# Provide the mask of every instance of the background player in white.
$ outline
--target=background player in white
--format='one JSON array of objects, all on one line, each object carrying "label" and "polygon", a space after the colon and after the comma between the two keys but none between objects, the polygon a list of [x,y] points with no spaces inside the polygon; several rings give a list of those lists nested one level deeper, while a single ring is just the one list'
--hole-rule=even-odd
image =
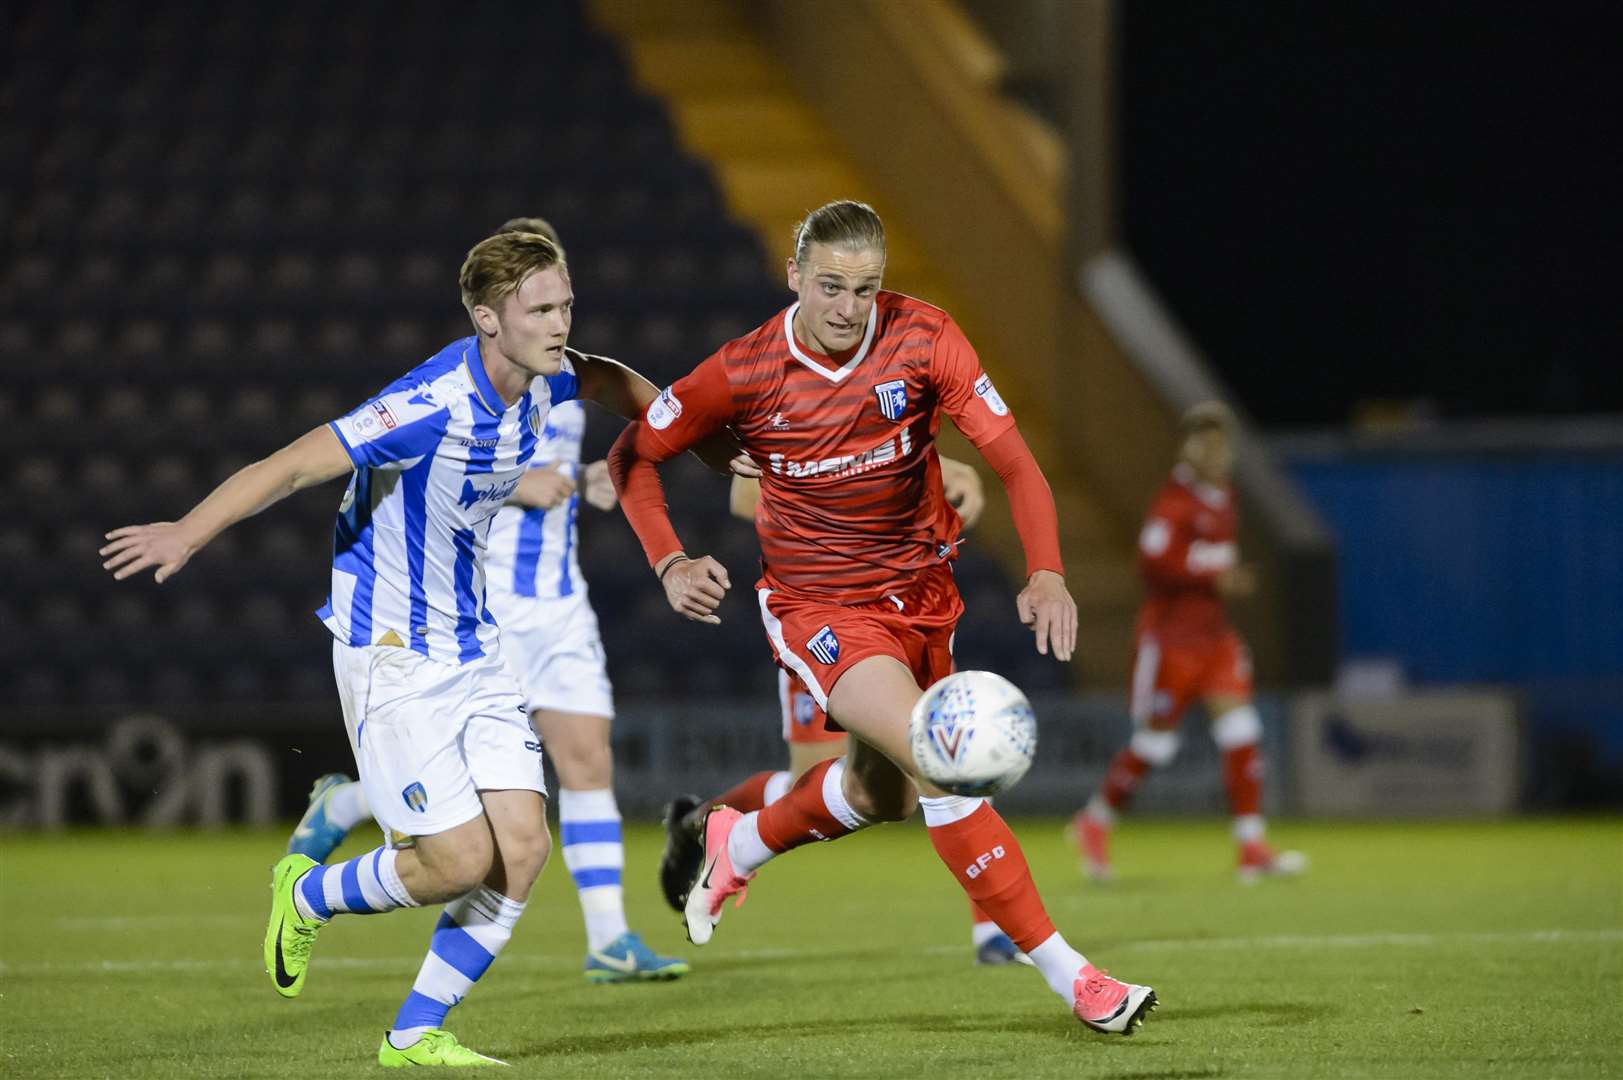
[{"label": "background player in white", "polygon": [[371,806],[384,826],[416,838],[410,850],[384,846],[331,868],[288,854],[272,870],[273,905],[263,953],[277,993],[290,998],[301,992],[316,932],[336,913],[368,914],[444,902],[423,967],[377,1052],[382,1065],[482,1065],[496,1062],[463,1047],[440,1025],[507,942],[550,851],[541,758],[518,682],[501,658],[496,624],[485,605],[483,558],[490,520],[517,485],[537,447],[551,404],[583,395],[625,416],[654,399],[652,384],[612,361],[564,356],[574,301],[567,270],[556,245],[541,235],[514,233],[489,237],[472,248],[459,275],[462,298],[478,333],[450,344],[358,408],[234,474],[179,521],[124,527],[109,532],[103,566],[121,580],[151,567],[162,584],[222,530],[296,491],[352,472],[339,509],[330,599],[319,614],[334,636],[334,668],[351,742]]},{"label": "background player in white", "polygon": [[[574,401],[557,404],[547,415],[538,446],[517,489],[491,522],[485,566],[489,605],[500,627],[503,654],[524,687],[528,711],[559,778],[558,806],[562,854],[578,891],[587,937],[584,975],[593,982],[675,979],[689,970],[685,960],[657,955],[627,924],[623,899],[624,848],[614,791],[610,731],[614,709],[597,621],[579,565],[577,517],[581,495],[601,510],[613,509],[617,499],[602,460],[582,467],[580,459],[586,419],[584,406]],[[363,786],[338,773],[317,780],[308,807],[287,848],[323,863],[352,827],[371,816]],[[522,217],[505,222],[497,232],[532,232],[559,243],[554,226],[540,217]]]}]

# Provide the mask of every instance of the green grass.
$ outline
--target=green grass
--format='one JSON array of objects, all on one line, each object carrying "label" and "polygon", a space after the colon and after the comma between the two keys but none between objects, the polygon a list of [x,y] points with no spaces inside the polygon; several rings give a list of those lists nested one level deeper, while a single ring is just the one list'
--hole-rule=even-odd
[{"label": "green grass", "polygon": [[[556,856],[513,942],[451,1021],[464,1043],[514,1062],[516,1075],[756,1077],[1110,1077],[1135,1080],[1235,1077],[1595,1077],[1623,1072],[1623,822],[1590,820],[1481,825],[1278,825],[1275,840],[1308,850],[1315,863],[1309,878],[1245,888],[1232,881],[1224,825],[1128,820],[1118,838],[1120,883],[1104,891],[1082,883],[1056,821],[1016,823],[1057,924],[1095,963],[1157,988],[1163,1006],[1131,1040],[1083,1030],[1032,971],[971,967],[964,905],[918,825],[895,826],[789,855],[767,869],[706,950],[691,950],[652,886],[657,830],[628,830],[632,920],[658,948],[688,954],[695,971],[678,984],[591,988],[579,974],[583,938],[568,876]],[[372,1070],[377,1042],[417,969],[435,914],[426,910],[338,920],[322,934],[304,996],[290,1003],[275,996],[258,964],[270,863],[282,847],[282,833],[172,834],[84,833],[0,840],[0,1075],[11,1077],[351,1077]]]}]

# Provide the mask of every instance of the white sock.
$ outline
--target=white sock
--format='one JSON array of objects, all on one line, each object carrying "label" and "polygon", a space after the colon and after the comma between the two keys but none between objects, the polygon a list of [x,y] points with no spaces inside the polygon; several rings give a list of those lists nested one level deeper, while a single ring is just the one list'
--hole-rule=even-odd
[{"label": "white sock", "polygon": [[410,992],[400,1008],[387,1040],[398,1050],[414,1044],[427,1029],[442,1027],[448,1011],[463,999],[509,941],[514,927],[526,905],[483,885],[446,906],[434,930],[429,951]]},{"label": "white sock", "polygon": [[1085,810],[1086,814],[1091,817],[1098,823],[1108,828],[1112,828],[1116,824],[1117,816],[1116,810],[1100,795],[1096,793],[1090,799]]},{"label": "white sock", "polygon": [[1235,817],[1233,823],[1233,835],[1235,840],[1240,843],[1245,843],[1262,840],[1265,835],[1265,819],[1259,814],[1250,814]]},{"label": "white sock", "polygon": [[324,811],[328,821],[347,832],[372,816],[362,785],[356,780],[333,787],[327,794]]},{"label": "white sock", "polygon": [[576,884],[590,950],[602,949],[629,931],[624,911],[622,880],[624,856],[620,816],[612,789],[574,790],[560,789],[558,802],[563,858]]},{"label": "white sock", "polygon": [[1051,989],[1069,1005],[1074,1001],[1074,983],[1083,966],[1087,964],[1086,958],[1070,946],[1060,934],[1057,932],[1027,954],[1041,972]]},{"label": "white sock", "polygon": [[760,838],[757,822],[759,812],[752,812],[742,816],[734,826],[728,838],[728,854],[737,873],[744,874],[758,869],[778,854],[767,847]]},{"label": "white sock", "polygon": [[293,896],[296,909],[303,918],[326,922],[336,913],[375,914],[400,908],[421,906],[405,889],[396,869],[398,850],[382,847],[338,864],[314,866],[301,875],[294,885]]},{"label": "white sock", "polygon": [[787,770],[773,773],[764,786],[763,793],[763,806],[772,804],[784,795],[792,785],[793,778]]},{"label": "white sock", "polygon": [[978,948],[987,941],[1004,933],[996,923],[988,920],[981,922],[972,923],[972,945]]}]

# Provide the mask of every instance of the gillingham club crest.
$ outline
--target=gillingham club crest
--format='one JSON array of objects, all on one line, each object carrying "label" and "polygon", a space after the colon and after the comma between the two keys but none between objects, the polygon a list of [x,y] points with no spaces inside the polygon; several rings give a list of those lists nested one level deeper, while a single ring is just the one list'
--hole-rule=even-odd
[{"label": "gillingham club crest", "polygon": [[889,421],[898,422],[907,410],[907,393],[905,380],[897,379],[878,384],[873,388],[880,412]]},{"label": "gillingham club crest", "polygon": [[825,625],[807,641],[806,647],[815,659],[825,665],[833,665],[838,661],[840,646],[837,637],[830,626]]}]

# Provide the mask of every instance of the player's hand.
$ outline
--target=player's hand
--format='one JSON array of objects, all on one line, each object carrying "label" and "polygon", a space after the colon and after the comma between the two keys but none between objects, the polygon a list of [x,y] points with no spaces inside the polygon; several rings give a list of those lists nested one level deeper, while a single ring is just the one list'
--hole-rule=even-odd
[{"label": "player's hand", "polygon": [[1218,573],[1214,580],[1214,585],[1219,594],[1229,599],[1245,599],[1254,594],[1257,586],[1257,576],[1255,568],[1248,564],[1240,564]]},{"label": "player's hand", "polygon": [[1031,578],[1017,598],[1017,609],[1022,622],[1034,630],[1038,654],[1047,655],[1051,644],[1056,660],[1069,661],[1073,654],[1077,636],[1078,617],[1076,604],[1066,588],[1063,577],[1051,571],[1039,570]]},{"label": "player's hand", "polygon": [[956,509],[966,529],[974,526],[986,504],[982,482],[979,473],[971,466],[965,463],[943,459],[941,463],[944,492],[948,502]]},{"label": "player's hand", "polygon": [[576,482],[558,464],[534,467],[526,471],[512,495],[510,501],[518,505],[545,510],[550,510],[564,503],[575,492]]},{"label": "player's hand", "polygon": [[666,569],[661,579],[668,601],[673,609],[690,620],[718,625],[721,620],[715,613],[730,586],[730,579],[724,567],[714,558],[704,556],[696,559],[677,557],[677,561]]},{"label": "player's hand", "polygon": [[614,508],[618,501],[609,472],[606,460],[598,460],[585,465],[583,476],[584,484],[584,497],[588,504],[601,511],[608,511]]},{"label": "player's hand", "polygon": [[161,522],[143,525],[122,527],[109,532],[104,536],[110,542],[98,551],[105,558],[104,569],[112,572],[115,580],[122,580],[151,567],[156,567],[155,580],[159,585],[179,571],[202,545],[191,536],[190,531],[182,523]]},{"label": "player's hand", "polygon": [[729,461],[729,468],[734,475],[749,478],[760,478],[763,474],[763,470],[747,453],[741,452]]}]

